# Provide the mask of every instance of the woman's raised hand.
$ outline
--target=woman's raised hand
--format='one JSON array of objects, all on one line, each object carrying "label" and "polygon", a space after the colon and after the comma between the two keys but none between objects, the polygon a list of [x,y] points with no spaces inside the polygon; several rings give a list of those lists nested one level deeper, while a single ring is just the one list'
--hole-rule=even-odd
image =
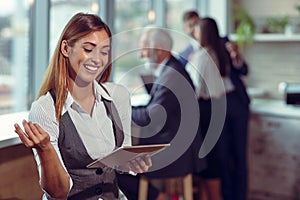
[{"label": "woman's raised hand", "polygon": [[18,123],[13,126],[15,127],[15,131],[19,136],[19,137],[24,145],[27,147],[32,148],[36,148],[38,152],[39,151],[44,151],[48,149],[51,144],[50,141],[50,137],[48,133],[41,128],[38,124],[26,121],[27,120],[23,120],[22,124],[24,128],[24,132],[23,130]]}]

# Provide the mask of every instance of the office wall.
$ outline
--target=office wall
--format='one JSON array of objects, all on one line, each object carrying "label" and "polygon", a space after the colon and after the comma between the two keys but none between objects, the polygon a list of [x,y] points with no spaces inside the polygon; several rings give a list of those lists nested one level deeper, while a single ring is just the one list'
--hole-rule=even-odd
[{"label": "office wall", "polygon": [[265,97],[280,99],[284,97],[278,92],[278,84],[283,81],[290,82],[300,82],[300,41],[292,41],[288,42],[278,41],[272,42],[255,42],[250,46],[243,52],[245,58],[249,64],[250,73],[246,80],[247,85],[250,87],[259,88],[265,90],[267,93]]}]

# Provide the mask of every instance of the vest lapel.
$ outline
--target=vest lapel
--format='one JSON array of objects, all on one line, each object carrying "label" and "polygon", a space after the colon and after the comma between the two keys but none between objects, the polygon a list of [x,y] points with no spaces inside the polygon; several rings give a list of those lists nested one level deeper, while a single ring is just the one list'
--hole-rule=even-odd
[{"label": "vest lapel", "polygon": [[[102,98],[106,109],[107,114],[110,118],[112,120],[113,128],[114,132],[115,140],[116,147],[120,147],[122,145],[124,138],[124,134],[123,130],[122,123],[117,110],[113,102],[111,101],[109,101],[104,98]],[[104,89],[106,93],[110,96],[106,88],[100,83],[98,84]]]},{"label": "vest lapel", "polygon": [[[113,127],[115,139],[115,143],[116,147],[120,147],[122,145],[124,138],[124,134],[123,130],[122,123],[117,110],[113,102],[111,101],[105,100],[107,99],[102,98],[105,106],[108,117],[112,120]],[[50,91],[50,93],[54,101],[54,104],[56,101],[56,97],[55,92],[52,88]],[[101,83],[100,85],[106,92],[109,95],[108,91],[102,85]]]},{"label": "vest lapel", "polygon": [[107,113],[107,114],[110,118],[112,120],[114,133],[115,137],[115,143],[117,147],[120,147],[122,145],[124,138],[124,134],[122,124],[119,115],[115,106],[113,102],[111,101],[109,101],[103,98],[103,100]]}]

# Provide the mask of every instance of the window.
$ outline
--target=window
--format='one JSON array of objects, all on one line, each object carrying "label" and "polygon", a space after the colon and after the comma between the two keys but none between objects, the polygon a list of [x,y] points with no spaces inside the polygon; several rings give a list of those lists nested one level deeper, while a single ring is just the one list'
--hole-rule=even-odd
[{"label": "window", "polygon": [[148,16],[148,14],[151,20],[150,4],[150,0],[116,0],[115,7],[114,29],[113,44],[114,44],[113,51],[114,51],[113,62],[114,73],[113,80],[114,82],[119,83],[125,86],[129,89],[132,94],[135,93],[146,92],[141,86],[141,80],[139,75],[145,71],[145,70],[139,58],[139,38],[141,34],[141,28],[148,25],[150,23]]},{"label": "window", "polygon": [[50,58],[51,58],[60,35],[64,27],[73,15],[79,12],[95,14],[98,14],[99,8],[98,0],[71,0],[67,1],[63,0],[51,0],[50,15],[50,53]]},{"label": "window", "polygon": [[185,12],[189,10],[197,10],[194,1],[178,0],[166,0],[167,6],[167,13],[166,20],[167,28],[174,29],[172,30],[182,31],[183,29],[183,22],[182,18],[184,13]]},{"label": "window", "polygon": [[188,43],[189,45],[189,38],[185,34],[183,31],[183,19],[182,19],[184,12],[188,11],[189,10],[197,10],[196,6],[194,1],[176,0],[166,0],[166,7],[167,11],[166,18],[166,22],[167,28],[172,29],[171,34],[174,41],[173,51],[178,52],[185,48]]},{"label": "window", "polygon": [[[126,86],[130,90],[131,94],[135,94],[144,93],[145,91],[141,81],[140,74],[146,73],[142,63],[139,58],[139,38],[141,34],[141,28],[150,24],[154,23],[154,21],[161,22],[160,20],[167,20],[159,24],[166,24],[170,30],[174,43],[173,49],[175,54],[184,48],[189,42],[189,37],[183,33],[183,27],[182,16],[185,11],[193,9],[196,9],[196,1],[174,0],[166,0],[166,12],[159,10],[151,10],[154,9],[164,9],[157,5],[164,2],[156,2],[152,0],[116,0],[115,5],[114,28],[114,47],[113,49],[115,53],[113,64],[114,68],[113,81]],[[155,16],[155,13],[160,13],[160,16]],[[163,19],[154,19],[158,17]]]},{"label": "window", "polygon": [[28,77],[29,39],[29,16],[30,6],[29,1],[11,0],[9,1],[0,1],[0,6],[1,10],[0,15],[0,114],[4,114],[9,113],[23,111],[28,109]]}]

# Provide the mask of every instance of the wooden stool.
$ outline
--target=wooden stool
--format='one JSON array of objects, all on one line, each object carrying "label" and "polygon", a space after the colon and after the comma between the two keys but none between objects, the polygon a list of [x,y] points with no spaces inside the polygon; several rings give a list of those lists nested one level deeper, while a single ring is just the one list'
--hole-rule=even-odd
[{"label": "wooden stool", "polygon": [[[192,174],[190,173],[182,177],[183,186],[183,190],[184,200],[193,200],[193,187]],[[139,190],[138,199],[141,200],[147,200],[148,189],[149,179],[146,177],[141,175],[139,185]]]}]

